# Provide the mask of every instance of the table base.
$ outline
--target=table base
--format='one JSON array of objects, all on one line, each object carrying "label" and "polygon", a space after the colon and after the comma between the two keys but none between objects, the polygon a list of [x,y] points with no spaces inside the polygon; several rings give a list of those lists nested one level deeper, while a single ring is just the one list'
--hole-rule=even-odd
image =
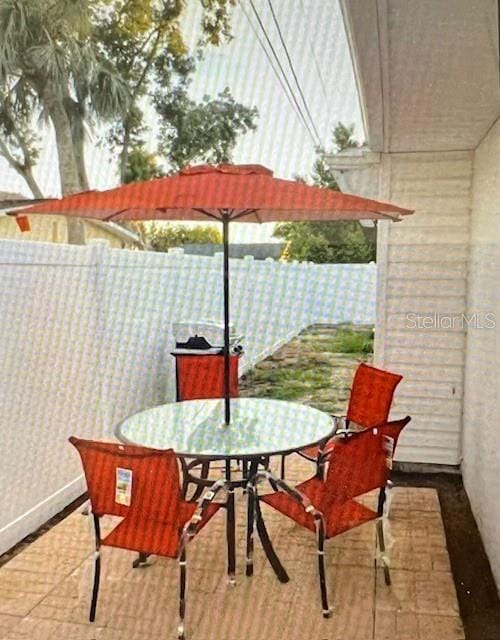
[{"label": "table base", "polygon": [[[248,482],[257,472],[260,465],[267,469],[269,464],[269,457],[257,457],[244,461],[242,465],[242,479],[232,479],[231,459],[225,460],[225,472],[227,488],[227,501],[222,505],[226,510],[227,569],[230,584],[235,584],[236,562],[236,532],[235,499],[234,493],[237,488],[246,490]],[[289,577],[274,549],[264,521],[258,500],[254,500],[253,492],[248,492],[247,499],[247,560],[246,575],[249,577],[253,575],[253,564],[248,560],[253,554],[253,540],[251,533],[255,526],[265,554],[279,581],[285,583],[289,582]],[[191,499],[195,500],[200,497],[204,488],[212,487],[214,480],[208,478],[210,463],[220,461],[220,457],[208,460],[194,459],[188,462],[185,458],[180,458],[183,474],[183,480],[182,493],[184,498],[190,483],[197,487]],[[136,568],[146,563],[148,555],[144,554],[139,554],[132,566]],[[200,476],[193,475],[192,470],[201,466]]]}]

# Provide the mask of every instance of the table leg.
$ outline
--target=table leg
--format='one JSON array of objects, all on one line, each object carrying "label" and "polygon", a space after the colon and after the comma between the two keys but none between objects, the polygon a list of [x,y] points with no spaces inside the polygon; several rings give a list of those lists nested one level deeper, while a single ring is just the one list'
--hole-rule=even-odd
[{"label": "table leg", "polygon": [[[254,491],[250,490],[247,493],[247,507],[246,558],[246,576],[251,577],[253,574],[253,555],[254,545],[253,541],[255,520],[255,507],[254,502],[255,498]],[[259,460],[252,459],[250,463],[248,472],[245,478],[247,481],[252,479],[258,470]]]},{"label": "table leg", "polygon": [[289,577],[286,571],[278,557],[273,547],[267,531],[261,511],[258,497],[255,498],[255,514],[257,531],[267,558],[280,582],[285,583],[289,582]]},{"label": "table leg", "polygon": [[227,552],[228,556],[227,560],[228,570],[228,575],[230,584],[235,584],[236,558],[235,548],[236,542],[235,509],[234,487],[231,484],[231,460],[226,460],[226,480],[228,484],[228,488],[226,508],[227,514],[226,534],[227,542]]}]

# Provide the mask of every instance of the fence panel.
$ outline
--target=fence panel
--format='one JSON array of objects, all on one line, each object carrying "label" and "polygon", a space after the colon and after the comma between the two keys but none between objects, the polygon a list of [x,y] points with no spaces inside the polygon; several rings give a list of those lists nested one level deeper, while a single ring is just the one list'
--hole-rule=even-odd
[{"label": "fence panel", "polygon": [[[80,466],[66,439],[73,433],[88,437],[111,438],[114,425],[131,413],[175,398],[172,323],[182,320],[220,319],[222,315],[222,257],[189,256],[176,249],[166,254],[109,249],[102,240],[85,247],[24,242],[2,241],[0,245],[0,310],[2,321],[0,332],[0,488],[0,554],[37,527],[82,492]],[[376,265],[334,265],[288,264],[248,259],[231,260],[231,314],[234,325],[245,335],[243,369],[253,366],[311,323],[374,322]]]}]

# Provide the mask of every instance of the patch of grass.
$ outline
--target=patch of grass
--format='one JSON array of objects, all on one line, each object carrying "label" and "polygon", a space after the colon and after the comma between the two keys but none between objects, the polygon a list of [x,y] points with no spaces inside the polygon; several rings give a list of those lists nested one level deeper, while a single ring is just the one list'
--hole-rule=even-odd
[{"label": "patch of grass", "polygon": [[335,337],[335,343],[336,351],[343,353],[358,353],[369,354],[373,353],[373,331],[352,331],[344,329],[338,332]]},{"label": "patch of grass", "polygon": [[334,334],[326,336],[322,335],[314,336],[316,335],[302,336],[302,342],[305,349],[309,349],[314,352],[344,354],[369,354],[373,353],[373,332],[370,330],[353,330],[346,327],[338,329]]},{"label": "patch of grass", "polygon": [[282,349],[278,358],[271,357],[246,374],[241,390],[243,396],[265,397],[302,402],[328,412],[339,412],[339,408],[343,408],[347,399],[350,385],[355,368],[360,360],[369,360],[373,349],[373,335],[371,330],[359,329],[347,325],[333,329],[302,334]]}]

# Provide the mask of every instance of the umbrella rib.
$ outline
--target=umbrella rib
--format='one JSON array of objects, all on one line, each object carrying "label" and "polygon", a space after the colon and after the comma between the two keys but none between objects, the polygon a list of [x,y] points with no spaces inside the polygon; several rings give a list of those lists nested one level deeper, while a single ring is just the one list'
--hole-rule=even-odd
[{"label": "umbrella rib", "polygon": [[112,222],[115,217],[120,215],[125,212],[130,210],[130,208],[128,207],[117,211],[114,211],[111,215],[107,216],[102,220],[105,222]]},{"label": "umbrella rib", "polygon": [[220,218],[216,216],[216,215],[209,212],[204,209],[200,208],[193,207],[193,209],[192,210],[202,214],[204,215],[220,222]]},{"label": "umbrella rib", "polygon": [[239,220],[237,219],[253,214],[251,213],[255,213],[257,218],[259,219],[259,222],[261,222],[257,214],[257,209],[253,208],[249,208],[251,209],[246,209],[240,212],[232,217],[231,220]]},{"label": "umbrella rib", "polygon": [[399,217],[390,215],[382,212],[376,211],[378,212],[374,212],[381,216],[381,217],[386,218],[393,221],[394,222],[400,222],[400,221]]}]

